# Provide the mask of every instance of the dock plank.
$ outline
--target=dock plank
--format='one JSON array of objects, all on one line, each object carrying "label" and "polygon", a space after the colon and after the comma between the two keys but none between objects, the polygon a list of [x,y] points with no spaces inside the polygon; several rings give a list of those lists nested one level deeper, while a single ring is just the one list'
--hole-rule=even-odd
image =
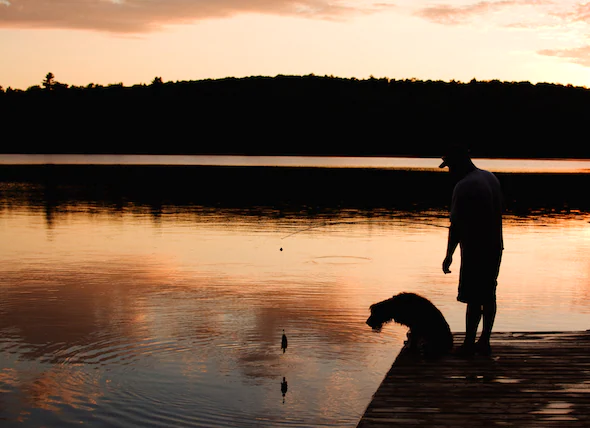
[{"label": "dock plank", "polygon": [[[421,361],[409,357],[402,351],[385,377],[356,428],[371,428],[397,426],[460,427],[590,427],[590,331],[571,332],[494,333],[491,341],[493,352],[491,357],[476,356],[469,359],[459,358],[451,355],[435,361]],[[462,343],[463,335],[456,334],[455,345]]]}]

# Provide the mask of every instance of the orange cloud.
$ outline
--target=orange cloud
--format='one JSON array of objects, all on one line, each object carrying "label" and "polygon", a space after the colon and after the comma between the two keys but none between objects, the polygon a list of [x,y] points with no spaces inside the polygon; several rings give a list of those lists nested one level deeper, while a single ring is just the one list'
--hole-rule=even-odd
[{"label": "orange cloud", "polygon": [[541,55],[557,57],[566,59],[570,62],[582,65],[590,68],[590,45],[580,47],[567,49],[547,49],[536,52]]},{"label": "orange cloud", "polygon": [[9,28],[63,28],[86,29],[111,32],[132,33],[154,31],[167,24],[175,24],[190,23],[202,19],[223,17],[245,12],[279,14],[310,17],[324,19],[332,19],[355,13],[371,13],[393,5],[381,3],[352,6],[339,0],[252,0],[248,1],[238,0],[78,0],[0,0],[0,27]]},{"label": "orange cloud", "polygon": [[[572,48],[544,49],[536,52],[541,55],[562,58],[568,62],[578,64],[586,67],[590,67],[590,45],[586,45]],[[590,24],[590,3],[575,4],[570,11],[557,11],[550,14],[553,17],[559,18],[566,25],[574,23]]]},{"label": "orange cloud", "polygon": [[586,3],[582,4],[578,4],[574,6],[573,11],[567,12],[555,13],[554,15],[568,21],[573,22],[579,22],[590,23],[590,3]]},{"label": "orange cloud", "polygon": [[537,5],[548,4],[551,2],[544,0],[502,0],[500,1],[483,1],[472,4],[460,6],[454,6],[447,4],[436,5],[423,8],[418,11],[416,15],[436,23],[448,25],[455,25],[467,22],[470,18],[509,7],[518,6]]}]

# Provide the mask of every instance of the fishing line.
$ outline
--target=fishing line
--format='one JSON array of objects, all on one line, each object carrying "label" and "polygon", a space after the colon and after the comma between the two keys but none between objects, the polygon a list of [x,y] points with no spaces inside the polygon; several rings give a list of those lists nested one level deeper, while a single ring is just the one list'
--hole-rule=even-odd
[{"label": "fishing line", "polygon": [[[286,239],[297,234],[305,232],[314,229],[328,226],[332,225],[343,224],[355,224],[367,222],[374,220],[372,219],[368,219],[365,221],[336,221],[326,222],[322,224],[318,225],[310,226],[300,230],[295,231],[284,236],[279,239],[283,240]],[[406,223],[413,224],[417,224],[448,229],[448,226],[440,225],[432,222],[426,221],[406,219],[396,219],[396,222]]]}]

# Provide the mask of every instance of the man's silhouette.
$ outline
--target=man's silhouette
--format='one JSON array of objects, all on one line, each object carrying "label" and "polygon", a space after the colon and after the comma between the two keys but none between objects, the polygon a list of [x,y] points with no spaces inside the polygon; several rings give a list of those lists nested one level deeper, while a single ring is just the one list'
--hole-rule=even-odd
[{"label": "man's silhouette", "polygon": [[[471,160],[467,148],[457,145],[449,148],[440,167],[447,166],[456,183],[453,191],[450,216],[451,222],[449,230],[447,253],[442,265],[444,273],[448,273],[456,247],[460,244],[461,264],[457,300],[467,304],[466,317],[466,333],[464,342],[457,351],[458,355],[468,356],[477,353],[484,355],[491,355],[490,338],[496,314],[496,289],[503,248],[502,223],[502,205],[503,199],[499,181],[494,174],[476,167]],[[475,343],[478,326],[483,314],[483,331],[477,343]]]}]

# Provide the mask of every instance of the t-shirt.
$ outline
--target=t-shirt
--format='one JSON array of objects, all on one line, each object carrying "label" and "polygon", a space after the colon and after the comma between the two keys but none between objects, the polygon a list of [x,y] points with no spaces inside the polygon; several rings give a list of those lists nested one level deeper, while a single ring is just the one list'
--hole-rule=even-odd
[{"label": "t-shirt", "polygon": [[458,233],[461,249],[462,265],[472,260],[478,263],[488,261],[496,263],[503,249],[502,221],[503,199],[500,183],[496,176],[490,172],[476,168],[459,181],[454,188],[451,206],[451,221],[452,225]]}]

